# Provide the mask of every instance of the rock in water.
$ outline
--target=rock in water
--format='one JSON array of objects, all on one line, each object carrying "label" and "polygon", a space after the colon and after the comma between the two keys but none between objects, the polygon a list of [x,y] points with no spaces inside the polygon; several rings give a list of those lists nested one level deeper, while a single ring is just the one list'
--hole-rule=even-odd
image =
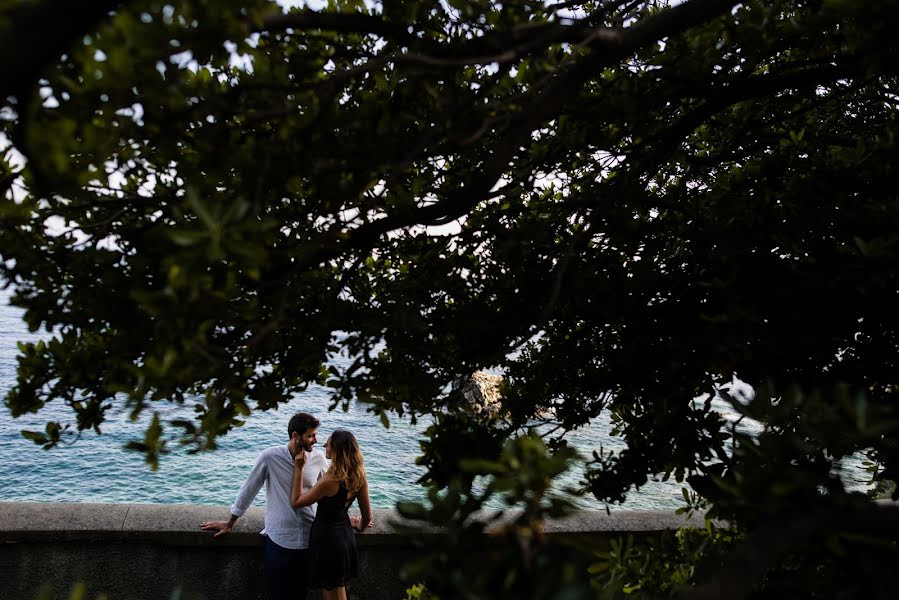
[{"label": "rock in water", "polygon": [[473,411],[477,414],[487,413],[493,415],[498,414],[501,410],[501,399],[499,387],[503,379],[500,375],[494,375],[481,371],[476,371],[469,377],[457,383],[457,389],[461,388],[461,393],[463,397],[470,405]]}]

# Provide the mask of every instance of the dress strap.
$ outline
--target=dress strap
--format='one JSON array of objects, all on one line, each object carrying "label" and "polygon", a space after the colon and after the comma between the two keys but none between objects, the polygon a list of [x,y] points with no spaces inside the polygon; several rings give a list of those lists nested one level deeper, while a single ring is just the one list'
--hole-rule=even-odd
[{"label": "dress strap", "polygon": [[[357,494],[352,495],[350,498],[349,494],[348,489],[344,486],[344,488],[346,492],[347,498],[344,505],[344,510],[346,510],[352,505],[356,498]],[[342,482],[341,485],[344,485]]]}]

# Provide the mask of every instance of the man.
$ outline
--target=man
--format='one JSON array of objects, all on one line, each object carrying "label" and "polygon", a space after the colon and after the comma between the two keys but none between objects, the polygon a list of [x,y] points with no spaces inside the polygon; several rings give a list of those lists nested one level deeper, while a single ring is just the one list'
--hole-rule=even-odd
[{"label": "man", "polygon": [[294,471],[294,456],[302,450],[306,452],[306,467],[303,474],[304,489],[309,489],[317,482],[326,466],[325,454],[317,450],[313,451],[320,422],[312,415],[300,412],[293,415],[288,426],[289,440],[288,444],[268,448],[260,454],[230,510],[231,516],[228,521],[205,521],[199,526],[206,531],[216,531],[213,537],[219,537],[231,531],[239,517],[245,513],[264,484],[266,489],[265,526],[262,533],[267,536],[264,557],[266,582],[269,600],[294,600],[305,597],[306,584],[305,562],[310,530],[316,511],[316,505],[295,509],[291,505],[290,494]]}]

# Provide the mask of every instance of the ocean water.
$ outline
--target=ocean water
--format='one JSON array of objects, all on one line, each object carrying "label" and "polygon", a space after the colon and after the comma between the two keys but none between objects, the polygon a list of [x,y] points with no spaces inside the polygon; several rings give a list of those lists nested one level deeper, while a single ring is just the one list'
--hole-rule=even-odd
[{"label": "ocean water", "polygon": [[[262,448],[287,442],[287,422],[293,413],[300,410],[316,414],[323,423],[319,429],[319,449],[330,431],[339,427],[355,432],[365,456],[373,507],[390,508],[399,500],[422,500],[425,490],[415,483],[424,471],[414,463],[419,453],[420,432],[428,425],[421,421],[414,427],[406,420],[392,417],[390,429],[385,429],[378,418],[367,412],[364,405],[352,404],[349,411],[328,411],[330,401],[326,389],[313,386],[276,410],[250,415],[245,425],[220,438],[218,450],[192,455],[176,445],[161,459],[159,471],[151,471],[139,454],[122,449],[129,440],[140,439],[153,413],[147,412],[136,422],[131,422],[125,410],[111,409],[101,435],[86,431],[74,444],[46,451],[20,435],[21,429],[42,431],[47,420],[71,420],[63,403],[49,403],[40,413],[13,419],[8,409],[0,404],[0,501],[45,501],[207,504],[229,506]],[[40,333],[29,333],[21,318],[21,310],[8,305],[9,292],[0,290],[0,393],[4,397],[15,382],[17,342],[40,339]],[[682,506],[681,485],[673,481],[653,481],[631,493],[621,509],[671,509]],[[571,443],[585,455],[601,445],[608,450],[622,450],[622,440],[609,435],[610,424],[601,418],[586,429],[571,434]],[[868,484],[858,456],[846,462],[842,474],[850,488],[862,489]],[[159,402],[155,408],[163,420],[192,417],[192,407]],[[582,508],[599,509],[605,507],[590,497],[573,499]],[[576,467],[561,483],[576,483],[581,477],[582,467]],[[717,407],[729,418],[736,416],[721,402]],[[264,505],[264,492],[260,492],[255,504]]]}]

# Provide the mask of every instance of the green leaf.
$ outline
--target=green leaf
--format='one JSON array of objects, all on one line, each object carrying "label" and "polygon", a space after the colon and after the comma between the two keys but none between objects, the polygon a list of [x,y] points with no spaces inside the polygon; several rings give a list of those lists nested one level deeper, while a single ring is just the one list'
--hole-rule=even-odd
[{"label": "green leaf", "polygon": [[42,445],[49,443],[49,438],[44,434],[40,432],[36,432],[32,431],[23,430],[19,433],[25,438],[32,441],[37,444]]}]

